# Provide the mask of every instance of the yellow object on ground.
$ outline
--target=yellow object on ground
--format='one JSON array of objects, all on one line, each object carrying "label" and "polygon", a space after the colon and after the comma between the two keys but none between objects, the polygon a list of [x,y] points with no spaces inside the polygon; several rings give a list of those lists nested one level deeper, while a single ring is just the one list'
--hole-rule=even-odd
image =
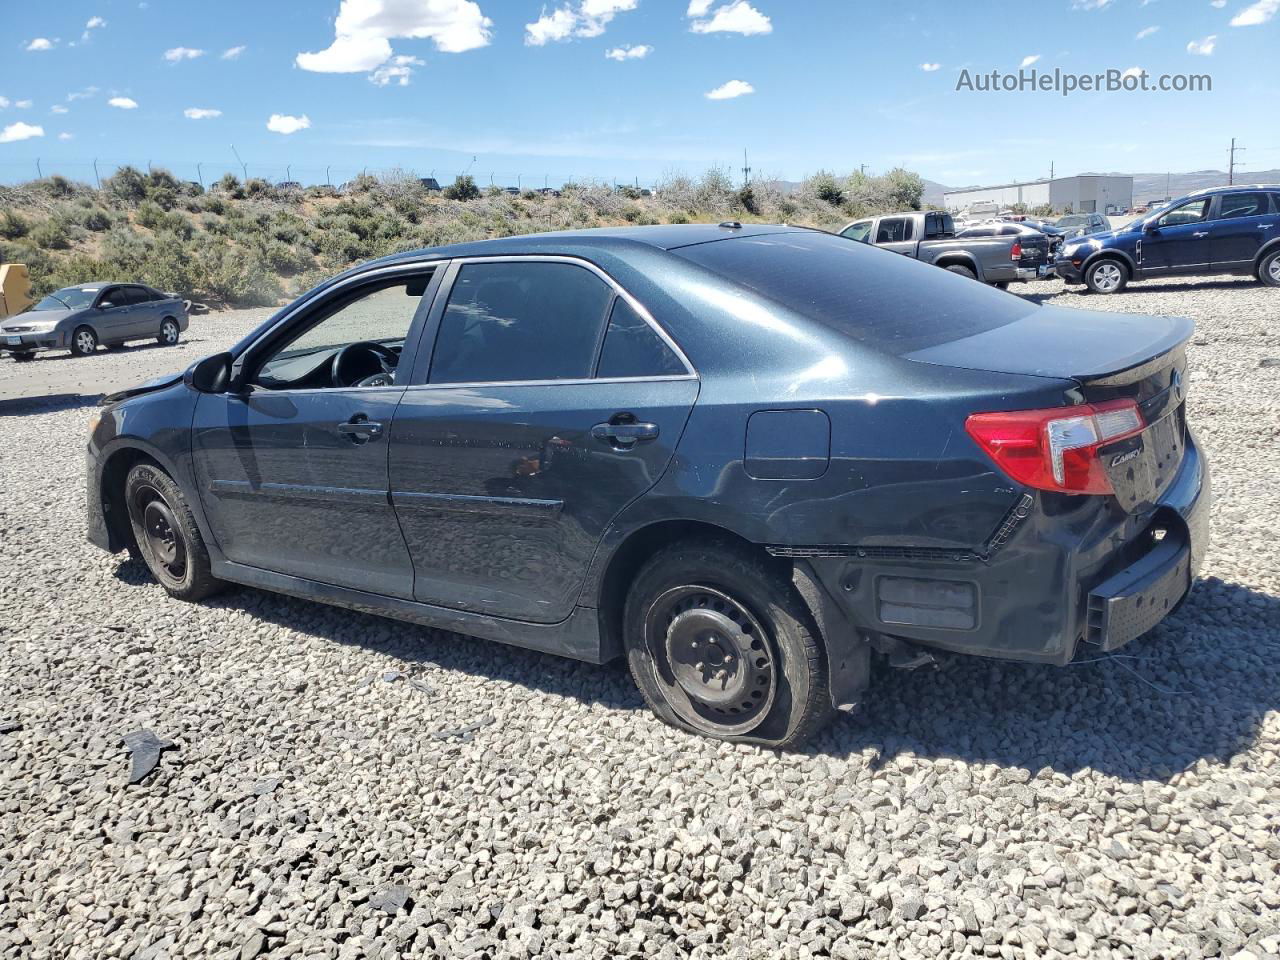
[{"label": "yellow object on ground", "polygon": [[0,319],[15,315],[31,305],[29,273],[26,266],[22,264],[0,264]]}]

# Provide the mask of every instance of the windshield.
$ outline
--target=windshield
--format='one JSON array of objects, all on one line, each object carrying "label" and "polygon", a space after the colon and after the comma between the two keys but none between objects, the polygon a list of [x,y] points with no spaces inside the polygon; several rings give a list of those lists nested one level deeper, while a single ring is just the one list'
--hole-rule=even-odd
[{"label": "windshield", "polygon": [[1061,227],[1066,226],[1074,226],[1087,225],[1089,222],[1089,217],[1081,215],[1075,215],[1073,216],[1064,216],[1057,221],[1056,225]]},{"label": "windshield", "polygon": [[1026,301],[913,259],[835,236],[805,232],[734,238],[677,248],[671,252],[711,270],[732,281],[858,341],[900,355],[991,330],[1018,320],[1036,309]]},{"label": "windshield", "polygon": [[32,309],[36,311],[49,310],[78,310],[91,306],[100,288],[65,288],[46,295]]}]

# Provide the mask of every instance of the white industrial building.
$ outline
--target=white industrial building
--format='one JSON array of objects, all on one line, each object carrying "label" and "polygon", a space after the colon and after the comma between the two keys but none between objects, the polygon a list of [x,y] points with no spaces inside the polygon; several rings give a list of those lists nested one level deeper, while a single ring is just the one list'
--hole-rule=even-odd
[{"label": "white industrial building", "polygon": [[1067,213],[1114,213],[1133,206],[1133,178],[1129,176],[1084,174],[1075,176],[982,187],[972,187],[946,192],[944,198],[946,209],[959,214],[979,203],[992,203],[1001,209],[1023,204],[1028,209],[1047,204],[1055,210]]}]

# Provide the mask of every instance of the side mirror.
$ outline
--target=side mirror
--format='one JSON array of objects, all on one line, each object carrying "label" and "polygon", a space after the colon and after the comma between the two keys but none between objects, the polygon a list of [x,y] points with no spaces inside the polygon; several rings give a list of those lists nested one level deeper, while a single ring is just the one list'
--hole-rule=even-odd
[{"label": "side mirror", "polygon": [[1145,225],[1143,229],[1145,233],[1154,235],[1159,233],[1159,227],[1157,223],[1153,222]]},{"label": "side mirror", "polygon": [[199,392],[208,393],[221,393],[227,391],[230,383],[233,358],[230,353],[225,352],[201,359],[186,370],[183,378],[186,385]]},{"label": "side mirror", "polygon": [[98,309],[103,310],[110,309],[114,307],[114,303],[108,300],[103,300],[98,305]]}]

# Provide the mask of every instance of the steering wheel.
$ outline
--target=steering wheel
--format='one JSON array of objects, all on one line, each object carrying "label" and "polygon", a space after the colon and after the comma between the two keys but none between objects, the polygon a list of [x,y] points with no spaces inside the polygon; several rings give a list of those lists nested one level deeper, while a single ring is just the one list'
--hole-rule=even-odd
[{"label": "steering wheel", "polygon": [[394,385],[395,372],[399,357],[388,346],[372,341],[357,341],[345,346],[333,357],[330,373],[332,386],[339,388]]}]

